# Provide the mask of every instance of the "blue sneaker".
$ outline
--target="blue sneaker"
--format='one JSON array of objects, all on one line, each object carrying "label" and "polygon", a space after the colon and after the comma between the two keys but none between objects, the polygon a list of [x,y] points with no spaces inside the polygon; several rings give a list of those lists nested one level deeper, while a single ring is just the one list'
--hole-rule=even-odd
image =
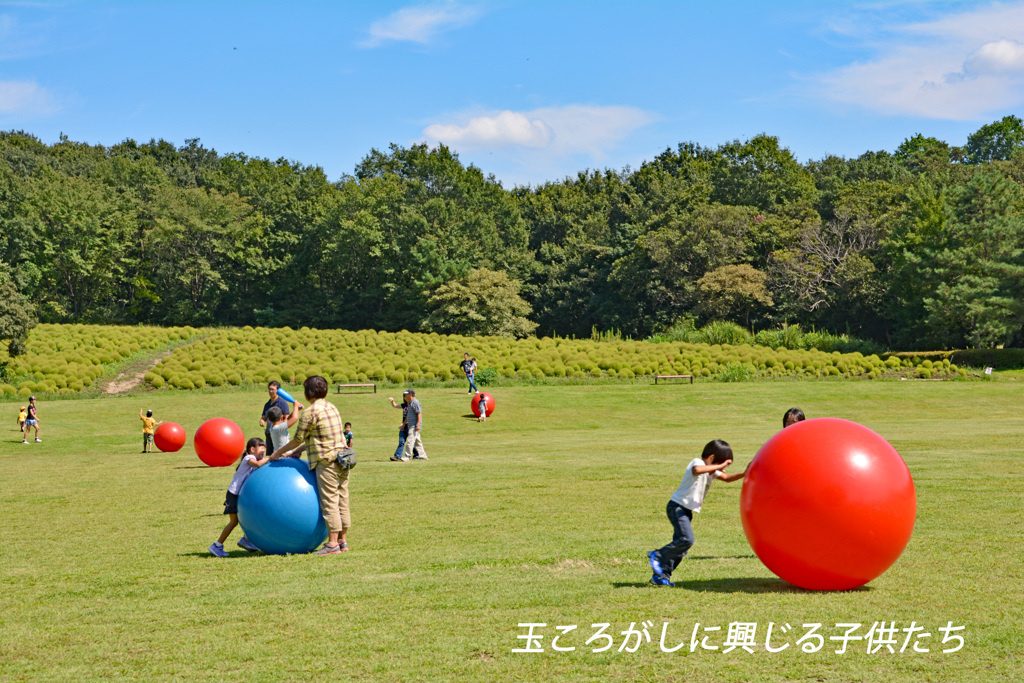
[{"label": "blue sneaker", "polygon": [[242,548],[246,550],[252,552],[256,552],[260,549],[248,539],[244,536],[238,541],[237,545]]},{"label": "blue sneaker", "polygon": [[663,569],[657,557],[657,551],[652,549],[647,555],[651,569],[655,575],[661,576],[665,575]]},{"label": "blue sneaker", "polygon": [[676,585],[663,575],[654,574],[650,580],[651,584],[659,586],[667,586],[672,587]]},{"label": "blue sneaker", "polygon": [[229,553],[225,551],[222,544],[218,542],[215,542],[208,548],[209,552],[218,557],[224,558],[229,557]]}]

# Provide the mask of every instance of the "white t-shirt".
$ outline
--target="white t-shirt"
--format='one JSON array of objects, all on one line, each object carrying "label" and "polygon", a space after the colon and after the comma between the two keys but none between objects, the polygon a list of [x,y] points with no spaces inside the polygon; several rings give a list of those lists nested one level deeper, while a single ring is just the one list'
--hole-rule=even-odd
[{"label": "white t-shirt", "polygon": [[269,430],[272,443],[271,453],[290,442],[289,429],[286,421],[283,421],[277,425],[271,424]]},{"label": "white t-shirt", "polygon": [[701,458],[695,458],[688,464],[680,486],[670,499],[694,512],[700,512],[702,503],[712,480],[721,476],[719,471],[695,475],[693,470],[696,466],[705,464]]},{"label": "white t-shirt", "polygon": [[253,464],[258,458],[252,454],[247,454],[243,459],[236,471],[228,490],[231,493],[238,495],[243,485],[249,476],[257,467]]}]

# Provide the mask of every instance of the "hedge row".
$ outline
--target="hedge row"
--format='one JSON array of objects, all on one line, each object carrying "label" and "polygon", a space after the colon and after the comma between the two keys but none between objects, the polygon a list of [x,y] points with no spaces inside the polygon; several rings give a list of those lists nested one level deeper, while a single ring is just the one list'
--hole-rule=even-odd
[{"label": "hedge row", "polygon": [[739,345],[616,340],[604,341],[551,338],[514,340],[496,337],[470,338],[461,336],[399,332],[247,328],[224,329],[169,355],[145,377],[151,386],[185,389],[266,382],[275,379],[297,384],[317,373],[332,382],[382,381],[396,383],[440,381],[463,377],[458,367],[464,351],[476,357],[481,368],[492,368],[499,376],[508,378],[587,377],[631,377],[688,373],[705,378],[810,376],[861,377],[873,378],[895,372],[910,373],[921,378],[965,374],[947,359],[937,362],[870,355]]},{"label": "hedge row", "polygon": [[5,370],[8,381],[0,384],[0,396],[27,396],[37,393],[64,394],[78,392],[91,386],[106,370],[107,366],[119,363],[134,355],[158,348],[178,340],[189,339],[198,332],[192,327],[172,328],[121,326],[41,324],[32,330],[27,342],[25,354],[12,359],[7,356],[6,346],[0,352],[0,364],[6,364]]}]

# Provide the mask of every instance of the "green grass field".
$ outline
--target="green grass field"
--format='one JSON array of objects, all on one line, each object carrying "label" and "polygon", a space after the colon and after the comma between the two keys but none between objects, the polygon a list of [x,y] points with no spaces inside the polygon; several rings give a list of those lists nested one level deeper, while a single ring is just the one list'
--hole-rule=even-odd
[{"label": "green grass field", "polygon": [[[191,434],[206,417],[229,416],[255,437],[265,392],[172,393],[40,403],[43,444],[20,445],[12,403],[0,443],[0,680],[178,679],[337,680],[978,681],[1020,681],[1024,675],[1024,568],[1020,543],[1024,526],[1021,393],[1014,382],[777,382],[662,386],[614,385],[497,388],[498,412],[484,425],[470,419],[466,393],[453,389],[422,389],[428,462],[391,463],[400,416],[380,394],[331,396],[355,427],[360,463],[351,476],[352,553],[325,557],[249,555],[230,542],[231,559],[216,559],[205,551],[223,526],[222,501],[232,470],[202,467],[189,445],[177,454],[142,455],[138,409],[151,406],[159,419],[181,422]],[[738,518],[739,484],[715,484],[695,525],[697,543],[675,575],[677,588],[650,587],[645,553],[672,536],[663,510],[687,463],[711,437],[729,440],[742,468],[795,404],[811,417],[830,415],[859,421],[887,437],[908,462],[917,486],[919,519],[907,550],[888,572],[861,590],[837,593],[808,593],[777,580],[751,553]],[[865,653],[865,640],[838,656],[835,641],[809,655],[795,645],[805,623],[821,623],[825,637],[842,635],[835,623],[861,623],[863,636],[875,620],[924,625],[931,653],[898,652]],[[708,642],[722,646],[731,622],[757,622],[757,650],[689,651],[693,627],[721,627]],[[520,622],[546,622],[543,654],[521,654]],[[652,638],[635,652],[618,652],[622,630],[650,621]],[[595,655],[585,643],[595,623],[609,623],[615,647]],[[965,626],[963,650],[943,655],[939,628],[949,623]],[[556,625],[578,625],[558,642],[575,652],[551,651]],[[776,623],[771,645],[793,642],[785,652],[769,653],[763,647],[769,622]],[[670,645],[687,643],[675,653],[660,652],[658,640],[667,621]]]}]

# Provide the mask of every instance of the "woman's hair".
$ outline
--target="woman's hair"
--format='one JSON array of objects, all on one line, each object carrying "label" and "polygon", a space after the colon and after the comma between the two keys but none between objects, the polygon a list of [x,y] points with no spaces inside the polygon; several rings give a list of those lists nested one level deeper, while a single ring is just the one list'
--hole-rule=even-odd
[{"label": "woman's hair", "polygon": [[701,455],[701,459],[705,459],[710,455],[714,456],[711,464],[721,464],[729,460],[733,459],[733,451],[728,443],[719,439],[715,439],[706,444]]},{"label": "woman's hair", "polygon": [[806,419],[802,410],[798,408],[792,408],[787,410],[783,418],[783,427],[786,427],[788,422],[798,422]]},{"label": "woman's hair", "polygon": [[303,384],[305,394],[308,400],[321,399],[326,398],[328,391],[328,385],[326,379],[321,376],[314,375],[307,378]]},{"label": "woman's hair", "polygon": [[283,411],[277,406],[272,406],[267,412],[267,417],[272,423],[276,423],[282,419],[283,415]]},{"label": "woman's hair", "polygon": [[246,455],[261,446],[265,446],[265,443],[263,439],[256,437],[250,438],[246,444]]}]

